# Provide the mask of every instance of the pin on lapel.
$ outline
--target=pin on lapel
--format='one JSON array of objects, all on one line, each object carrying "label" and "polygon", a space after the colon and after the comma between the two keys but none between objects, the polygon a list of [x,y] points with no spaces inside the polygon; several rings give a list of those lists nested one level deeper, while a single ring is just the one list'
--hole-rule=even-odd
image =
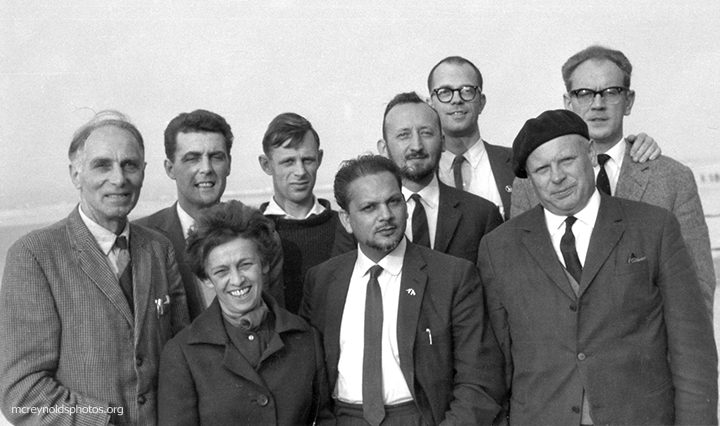
[{"label": "pin on lapel", "polygon": [[169,295],[166,295],[163,301],[163,298],[156,299],[154,300],[156,307],[156,312],[157,318],[160,318],[160,316],[164,315],[164,310],[166,305],[167,307],[170,303],[170,300]]},{"label": "pin on lapel", "polygon": [[505,187],[505,191],[508,193],[512,193],[512,186],[510,185],[506,185]]},{"label": "pin on lapel", "polygon": [[409,288],[407,289],[406,290],[406,291],[409,295],[414,296],[416,295],[416,293],[414,289],[410,288]]}]

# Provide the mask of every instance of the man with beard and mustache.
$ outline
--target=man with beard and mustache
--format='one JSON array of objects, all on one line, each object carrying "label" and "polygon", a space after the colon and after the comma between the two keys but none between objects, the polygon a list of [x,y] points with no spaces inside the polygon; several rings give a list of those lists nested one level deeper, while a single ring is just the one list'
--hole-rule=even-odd
[{"label": "man with beard and mustache", "polygon": [[377,142],[378,151],[393,161],[400,169],[402,176],[402,191],[407,203],[409,212],[406,230],[406,235],[412,242],[429,247],[441,252],[466,259],[475,263],[478,258],[478,250],[481,238],[504,222],[498,209],[492,202],[470,193],[453,188],[439,181],[436,171],[443,148],[443,139],[439,115],[414,92],[397,94],[387,105],[383,121],[383,138]]},{"label": "man with beard and mustache", "polygon": [[471,262],[414,244],[404,237],[407,210],[401,187],[401,172],[392,161],[382,156],[366,155],[345,162],[335,177],[334,188],[341,224],[358,240],[358,249],[331,259],[311,269],[306,277],[301,315],[322,333],[330,388],[333,392],[335,414],[339,425],[378,424],[491,424],[501,408],[498,402],[504,394],[502,361],[495,337],[489,327],[477,270]]}]

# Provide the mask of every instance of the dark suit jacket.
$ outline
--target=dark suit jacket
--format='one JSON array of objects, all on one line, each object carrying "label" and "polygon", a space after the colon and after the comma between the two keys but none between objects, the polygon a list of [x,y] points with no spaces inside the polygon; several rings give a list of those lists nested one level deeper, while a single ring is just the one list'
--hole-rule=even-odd
[{"label": "dark suit jacket", "polygon": [[[631,200],[644,202],[667,209],[674,213],[680,224],[682,235],[697,269],[699,279],[706,307],[712,315],[714,295],[716,280],[710,242],[709,233],[693,173],[689,168],[670,158],[663,156],[643,164],[632,162],[629,153],[630,147],[628,144],[614,196]],[[512,216],[515,216],[535,206],[539,201],[528,179],[517,179],[514,184],[515,191],[512,201]]]},{"label": "dark suit jacket", "polygon": [[512,148],[494,145],[488,143],[483,141],[495,180],[502,202],[504,209],[504,219],[506,220],[510,218],[512,188],[514,177],[514,173],[512,167]]},{"label": "dark suit jacket", "polygon": [[[417,406],[428,425],[447,424],[490,424],[500,409],[499,402],[503,394],[502,363],[495,338],[488,324],[483,302],[483,296],[475,266],[465,260],[443,254],[408,242],[402,272],[397,332],[401,369]],[[357,257],[356,250],[331,259],[311,269],[305,281],[305,292],[300,313],[319,329],[323,336],[330,390],[335,388],[338,372],[340,327],[350,279]],[[429,338],[427,329],[432,333],[432,344]]]},{"label": "dark suit jacket", "polygon": [[[186,246],[181,224],[177,212],[177,202],[171,206],[146,217],[136,220],[136,224],[156,230],[166,236],[173,244],[177,262],[185,290],[191,322],[205,310],[202,294],[192,270],[189,262],[186,258]],[[265,282],[266,290],[284,307],[284,297],[282,268],[283,260],[281,252],[274,259]],[[279,242],[279,237],[276,233],[276,238]]]},{"label": "dark suit jacket", "polygon": [[684,245],[677,220],[665,209],[602,194],[599,213],[593,230],[577,297],[571,288],[566,274],[553,248],[541,205],[507,222],[482,240],[480,268],[492,325],[505,355],[508,379],[511,384],[510,425],[579,425],[583,387],[587,393],[594,424],[662,425],[676,424],[717,425],[717,360],[711,318],[705,310],[692,261]]},{"label": "dark suit jacket", "polygon": [[156,425],[156,408],[157,376],[162,348],[167,341],[189,323],[185,297],[170,243],[159,234],[136,225],[130,225],[130,251],[132,262],[135,316],[133,316],[116,277],[94,238],[82,220],[76,207],[67,218],[47,228],[33,232],[21,238],[9,249],[0,295],[0,394],[4,415],[13,422],[51,425],[106,424],[109,416],[96,410],[74,413],[61,412],[42,416],[12,414],[12,407],[116,407],[123,407],[123,415],[112,418],[116,424]]},{"label": "dark suit jacket", "polygon": [[187,328],[169,342],[162,354],[159,387],[159,424],[171,426],[188,425],[293,425],[312,424],[318,413],[325,415],[324,419],[333,419],[328,407],[329,397],[322,347],[318,332],[300,318],[279,307],[273,299],[264,295],[265,302],[275,315],[275,331],[256,370],[243,356],[230,339],[225,329],[220,306],[217,299]]},{"label": "dark suit jacket", "polygon": [[479,246],[482,237],[504,222],[497,207],[492,202],[470,193],[448,186],[438,180],[439,186],[439,198],[438,217],[434,245],[435,250],[477,263]]}]

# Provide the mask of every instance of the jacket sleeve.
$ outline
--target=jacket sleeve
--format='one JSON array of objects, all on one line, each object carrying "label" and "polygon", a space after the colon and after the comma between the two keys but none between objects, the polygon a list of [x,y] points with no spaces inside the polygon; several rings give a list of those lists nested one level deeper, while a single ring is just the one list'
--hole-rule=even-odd
[{"label": "jacket sleeve", "polygon": [[168,425],[169,426],[196,425],[200,424],[198,408],[198,397],[193,378],[181,347],[177,340],[173,339],[166,344],[161,357],[159,374],[158,397],[158,426]]},{"label": "jacket sleeve", "polygon": [[706,309],[698,309],[702,304],[702,298],[692,261],[684,245],[678,221],[671,213],[664,214],[662,241],[660,251],[661,256],[659,276],[657,282],[662,298],[664,319],[666,324],[668,343],[668,354],[675,392],[675,425],[717,424],[717,398],[718,392],[717,355],[713,335],[712,320]]},{"label": "jacket sleeve", "polygon": [[324,352],[319,332],[314,328],[312,328],[313,338],[314,336],[316,372],[313,385],[313,405],[314,403],[313,411],[315,414],[314,425],[320,425],[327,426],[336,424],[335,417],[332,409],[330,392],[325,364]]},{"label": "jacket sleeve", "polygon": [[454,364],[455,369],[453,399],[441,425],[473,424],[478,425],[484,424],[491,425],[501,407],[499,402],[504,394],[504,383],[502,375],[502,361],[495,336],[490,326],[485,308],[482,289],[476,268],[468,263],[462,274],[461,284],[453,300],[452,317],[452,325]]},{"label": "jacket sleeve", "polygon": [[[15,424],[53,425],[103,425],[108,423],[110,416],[105,409],[109,406],[108,402],[89,397],[73,391],[56,380],[55,375],[59,364],[62,333],[73,331],[63,329],[49,282],[34,253],[20,240],[8,252],[0,293],[0,386],[1,409],[6,418]],[[44,413],[31,413],[30,409],[48,411]],[[93,407],[89,410],[77,410],[76,407]]]}]

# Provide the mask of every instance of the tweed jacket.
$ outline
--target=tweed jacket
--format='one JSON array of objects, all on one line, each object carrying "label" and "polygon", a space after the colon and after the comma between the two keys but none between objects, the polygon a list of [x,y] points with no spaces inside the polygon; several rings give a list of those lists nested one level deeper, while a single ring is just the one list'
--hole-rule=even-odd
[{"label": "tweed jacket", "polygon": [[[614,196],[646,203],[664,208],[673,212],[679,221],[683,237],[697,270],[706,308],[712,313],[714,294],[716,283],[709,233],[693,173],[689,168],[666,156],[661,156],[655,160],[641,164],[633,162],[629,155],[630,145],[628,144]],[[528,179],[516,179],[513,186],[512,209],[511,216],[515,216],[535,206],[539,201]]]},{"label": "tweed jacket", "polygon": [[[472,263],[408,242],[403,263],[397,324],[397,334],[400,366],[414,400],[427,425],[476,424],[490,424],[501,409],[499,402],[505,393],[502,375],[502,359],[488,322],[476,268]],[[356,250],[331,259],[309,270],[305,283],[305,291],[300,314],[322,332],[330,390],[336,386],[340,353],[340,330],[347,293],[357,254]]]},{"label": "tweed jacket", "polygon": [[478,257],[479,244],[482,237],[504,222],[497,207],[491,202],[479,196],[448,186],[438,180],[439,186],[439,197],[438,218],[434,246],[435,250],[477,263]]},{"label": "tweed jacket", "polygon": [[511,390],[510,425],[580,425],[583,388],[589,401],[591,416],[595,424],[660,425],[717,425],[717,358],[710,315],[702,307],[702,296],[692,262],[683,242],[677,218],[665,209],[602,194],[599,212],[592,234],[577,294],[571,287],[568,277],[554,250],[544,217],[543,208],[539,205],[502,225],[482,240],[480,268],[490,319],[506,360],[507,379]]},{"label": "tweed jacket", "polygon": [[[167,341],[189,323],[185,297],[171,244],[161,235],[136,225],[130,225],[130,250],[132,262],[134,295],[134,317],[113,272],[94,238],[82,220],[76,207],[67,218],[47,228],[33,232],[21,238],[9,249],[0,295],[0,393],[2,413],[12,422],[48,425],[106,425],[110,419],[115,424],[156,425],[157,375],[162,348]],[[13,413],[11,407],[59,407],[60,412],[38,415]],[[108,407],[122,407],[123,414],[110,416],[102,410]],[[91,407],[82,411],[79,407]]]},{"label": "tweed jacket", "polygon": [[[171,206],[135,221],[136,224],[147,227],[159,232],[165,236],[172,242],[184,287],[191,321],[195,319],[205,308],[202,291],[191,268],[191,264],[186,257],[186,244],[181,224],[177,212],[177,202]],[[278,253],[273,261],[265,281],[265,289],[283,306],[285,302],[284,298],[282,269],[283,261],[282,253]],[[280,236],[275,234],[278,241]]]},{"label": "tweed jacket", "polygon": [[257,368],[253,368],[228,337],[217,299],[187,328],[168,343],[162,355],[159,390],[159,417],[161,426],[202,425],[311,425],[316,420],[332,420],[333,416],[329,409],[329,394],[323,354],[319,333],[308,325],[306,321],[282,308],[266,293],[262,296],[275,317],[275,330]]}]

